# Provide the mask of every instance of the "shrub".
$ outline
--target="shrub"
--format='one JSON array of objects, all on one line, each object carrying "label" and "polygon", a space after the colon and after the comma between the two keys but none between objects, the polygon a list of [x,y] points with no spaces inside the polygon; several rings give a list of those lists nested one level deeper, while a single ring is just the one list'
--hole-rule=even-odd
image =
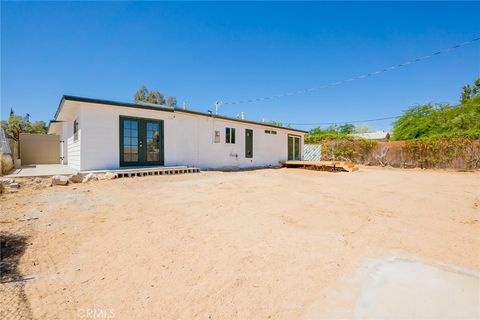
[{"label": "shrub", "polygon": [[439,140],[435,139],[431,140],[420,140],[406,141],[402,149],[410,160],[412,160],[418,166],[422,168],[447,167],[452,167],[449,165],[453,160],[461,158],[461,159],[465,159],[466,152],[468,146],[472,145],[473,141],[467,138],[457,138],[453,139],[443,139]]},{"label": "shrub", "polygon": [[363,139],[357,142],[359,150],[360,161],[364,163],[370,163],[372,158],[373,151],[374,151],[378,144],[378,142],[373,140],[369,140]]},{"label": "shrub", "polygon": [[322,141],[322,160],[348,160],[370,165],[379,165],[384,166],[388,165],[400,167],[443,168],[471,169],[480,168],[480,140],[475,140],[463,137],[464,138],[438,139],[427,139],[404,141],[384,142],[380,142],[368,140],[358,140],[354,141],[346,140],[338,140]]},{"label": "shrub", "polygon": [[337,147],[333,150],[334,161],[335,160],[354,160],[355,158],[355,152],[352,146],[345,145],[341,145]]}]

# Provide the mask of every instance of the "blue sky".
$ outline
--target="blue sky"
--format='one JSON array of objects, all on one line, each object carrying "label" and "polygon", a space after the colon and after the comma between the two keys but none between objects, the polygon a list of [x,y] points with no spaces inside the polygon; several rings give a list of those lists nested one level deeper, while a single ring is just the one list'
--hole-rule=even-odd
[{"label": "blue sky", "polygon": [[[431,53],[480,35],[480,2],[415,2],[239,3],[85,2],[1,2],[1,118],[7,117],[11,107],[19,114],[30,113],[34,120],[51,120],[63,94],[130,102],[141,84],[188,103],[189,108],[201,111],[213,109],[214,100],[231,101],[268,96],[311,87],[365,73]],[[307,94],[263,102],[221,107],[221,114],[234,116],[243,110],[249,120],[268,119],[291,123],[332,122],[393,116],[412,105],[430,102],[457,103],[462,85],[471,82],[480,75],[480,41],[476,43],[396,71]],[[378,129],[389,129],[391,121],[379,121],[368,125]],[[310,126],[297,126],[306,129]]]}]

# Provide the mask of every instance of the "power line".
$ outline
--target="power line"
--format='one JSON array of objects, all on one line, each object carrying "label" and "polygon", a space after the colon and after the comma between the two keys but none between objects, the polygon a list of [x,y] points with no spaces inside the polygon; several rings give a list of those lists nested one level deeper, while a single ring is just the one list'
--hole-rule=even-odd
[{"label": "power line", "polygon": [[391,120],[396,119],[402,117],[400,116],[391,116],[393,117],[388,117],[372,119],[359,120],[345,121],[330,122],[310,123],[287,123],[285,124],[292,125],[298,125],[296,126],[305,125],[316,125],[320,126],[321,125],[328,125],[345,124],[362,123],[379,121],[386,120]]},{"label": "power line", "polygon": [[323,89],[358,80],[363,79],[397,69],[413,64],[417,63],[441,54],[449,52],[454,50],[468,45],[480,40],[480,37],[478,37],[468,41],[446,48],[430,54],[395,65],[381,69],[376,71],[346,79],[334,82],[328,83],[318,86],[296,91],[270,96],[261,97],[259,98],[249,99],[231,102],[224,102],[223,105],[231,105],[249,103],[254,102],[258,102],[267,100],[283,98],[284,97],[303,94]]}]

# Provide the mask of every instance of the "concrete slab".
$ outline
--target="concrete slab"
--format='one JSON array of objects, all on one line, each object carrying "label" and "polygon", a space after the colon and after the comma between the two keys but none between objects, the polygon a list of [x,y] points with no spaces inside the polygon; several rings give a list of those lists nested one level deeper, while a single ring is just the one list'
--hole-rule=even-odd
[{"label": "concrete slab", "polygon": [[358,275],[349,280],[344,279],[340,285],[327,295],[325,299],[312,308],[310,319],[341,319],[345,318],[354,319],[480,319],[480,272],[469,270],[456,266],[441,263],[429,264],[416,259],[410,259],[398,257],[371,260],[362,267]]},{"label": "concrete slab", "polygon": [[37,177],[45,176],[62,175],[67,175],[74,174],[78,171],[65,165],[57,164],[38,164],[36,165],[32,165],[24,166],[19,169],[15,169],[11,174],[5,176],[5,177],[12,178]]}]

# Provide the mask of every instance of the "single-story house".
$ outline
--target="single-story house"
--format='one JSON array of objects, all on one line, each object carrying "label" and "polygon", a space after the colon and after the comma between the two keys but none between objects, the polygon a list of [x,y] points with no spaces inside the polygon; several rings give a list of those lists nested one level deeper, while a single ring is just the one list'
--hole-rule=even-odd
[{"label": "single-story house", "polygon": [[115,169],[133,166],[169,166],[182,165],[193,166],[204,169],[211,168],[240,168],[278,166],[279,161],[292,160],[302,160],[305,131],[219,115],[150,104],[127,103],[70,96],[63,96],[55,115],[49,126],[49,133],[60,135],[62,163],[79,171],[92,170]]}]

